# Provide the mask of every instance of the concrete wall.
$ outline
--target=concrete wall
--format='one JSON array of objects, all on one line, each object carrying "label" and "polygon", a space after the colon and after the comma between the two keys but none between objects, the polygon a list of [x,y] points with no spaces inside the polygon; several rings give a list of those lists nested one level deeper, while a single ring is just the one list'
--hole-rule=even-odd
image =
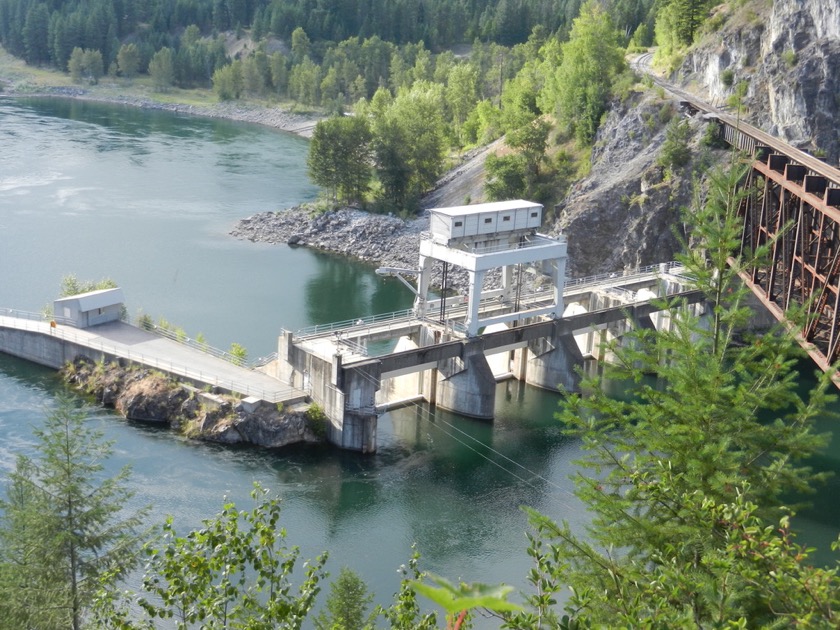
[{"label": "concrete wall", "polygon": [[0,327],[0,351],[54,369],[59,369],[79,356],[86,356],[95,361],[106,360],[114,358],[109,354],[72,343],[50,335],[37,332]]}]

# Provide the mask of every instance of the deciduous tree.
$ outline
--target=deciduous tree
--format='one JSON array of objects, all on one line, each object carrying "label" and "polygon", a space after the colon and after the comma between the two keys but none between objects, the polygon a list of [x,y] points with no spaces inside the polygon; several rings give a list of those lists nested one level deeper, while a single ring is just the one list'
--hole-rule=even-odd
[{"label": "deciduous tree", "polygon": [[156,52],[152,57],[149,63],[148,70],[153,82],[154,88],[158,91],[167,91],[173,84],[175,76],[174,69],[174,56],[172,51],[169,47],[164,47]]},{"label": "deciduous tree", "polygon": [[309,174],[316,183],[328,190],[332,198],[348,203],[363,201],[371,178],[371,132],[367,120],[360,116],[337,116],[318,123],[314,131],[307,160]]},{"label": "deciduous tree", "polygon": [[556,114],[560,122],[568,126],[581,144],[588,144],[594,136],[605,108],[614,79],[626,66],[619,43],[619,37],[608,14],[601,8],[601,4],[594,0],[589,0],[581,9],[580,16],[574,20],[569,40],[562,48],[562,63],[544,88],[546,92],[540,100],[547,113]]},{"label": "deciduous tree", "polygon": [[140,65],[140,53],[138,47],[133,43],[122,44],[117,55],[117,60],[119,71],[126,79],[131,79],[137,75]]},{"label": "deciduous tree", "polygon": [[216,517],[205,521],[202,528],[179,536],[171,517],[163,526],[161,539],[146,546],[147,566],[142,583],[143,595],[130,594],[126,600],[112,592],[102,592],[97,611],[97,621],[104,626],[128,630],[150,627],[132,608],[136,605],[148,619],[173,618],[179,628],[197,627],[260,630],[295,630],[300,628],[313,606],[324,575],[325,554],[305,564],[303,579],[292,581],[293,572],[300,556],[299,548],[285,545],[285,531],[279,524],[281,511],[279,498],[268,498],[268,490],[255,486],[252,496],[256,504],[251,510],[239,509],[232,503],[227,503]]}]

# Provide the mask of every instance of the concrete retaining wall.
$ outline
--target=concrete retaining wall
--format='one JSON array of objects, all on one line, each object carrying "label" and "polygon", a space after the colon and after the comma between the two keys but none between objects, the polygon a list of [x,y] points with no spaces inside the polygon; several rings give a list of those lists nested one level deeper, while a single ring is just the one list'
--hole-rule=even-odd
[{"label": "concrete retaining wall", "polygon": [[0,327],[0,352],[28,360],[41,365],[55,369],[59,369],[79,356],[85,356],[95,361],[106,360],[114,357],[101,351],[92,349],[43,333]]}]

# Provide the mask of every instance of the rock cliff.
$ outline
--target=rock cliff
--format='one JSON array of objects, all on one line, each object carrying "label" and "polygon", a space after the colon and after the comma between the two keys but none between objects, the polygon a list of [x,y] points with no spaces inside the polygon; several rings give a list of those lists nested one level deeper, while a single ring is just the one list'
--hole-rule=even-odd
[{"label": "rock cliff", "polygon": [[665,140],[667,123],[680,114],[677,102],[659,92],[634,93],[626,101],[614,103],[598,132],[591,160],[592,166],[589,175],[575,184],[567,196],[556,208],[557,217],[549,233],[565,233],[569,246],[569,276],[576,277],[623,270],[672,260],[681,247],[680,211],[691,202],[694,175],[718,158],[701,144],[706,122],[690,118],[692,157],[687,165],[669,170],[656,163]]}]

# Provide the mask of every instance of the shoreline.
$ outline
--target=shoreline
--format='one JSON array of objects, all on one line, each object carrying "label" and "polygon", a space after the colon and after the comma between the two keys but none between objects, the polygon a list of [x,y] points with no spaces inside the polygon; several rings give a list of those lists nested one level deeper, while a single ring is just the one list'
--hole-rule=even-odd
[{"label": "shoreline", "polygon": [[[70,81],[68,77],[57,72],[46,79],[35,79],[35,70],[16,70],[14,66],[27,68],[23,62],[13,58],[0,50],[0,93],[0,97],[17,98],[61,98],[128,106],[143,109],[157,110],[261,125],[307,138],[311,138],[315,125],[325,117],[314,112],[300,113],[285,107],[268,105],[252,101],[214,101],[200,104],[178,101],[177,96],[171,102],[158,100],[148,94],[147,88],[141,84],[122,85],[111,77],[104,77],[100,83],[92,86],[61,83]],[[206,90],[195,89],[193,95],[205,96],[210,93]]]}]

